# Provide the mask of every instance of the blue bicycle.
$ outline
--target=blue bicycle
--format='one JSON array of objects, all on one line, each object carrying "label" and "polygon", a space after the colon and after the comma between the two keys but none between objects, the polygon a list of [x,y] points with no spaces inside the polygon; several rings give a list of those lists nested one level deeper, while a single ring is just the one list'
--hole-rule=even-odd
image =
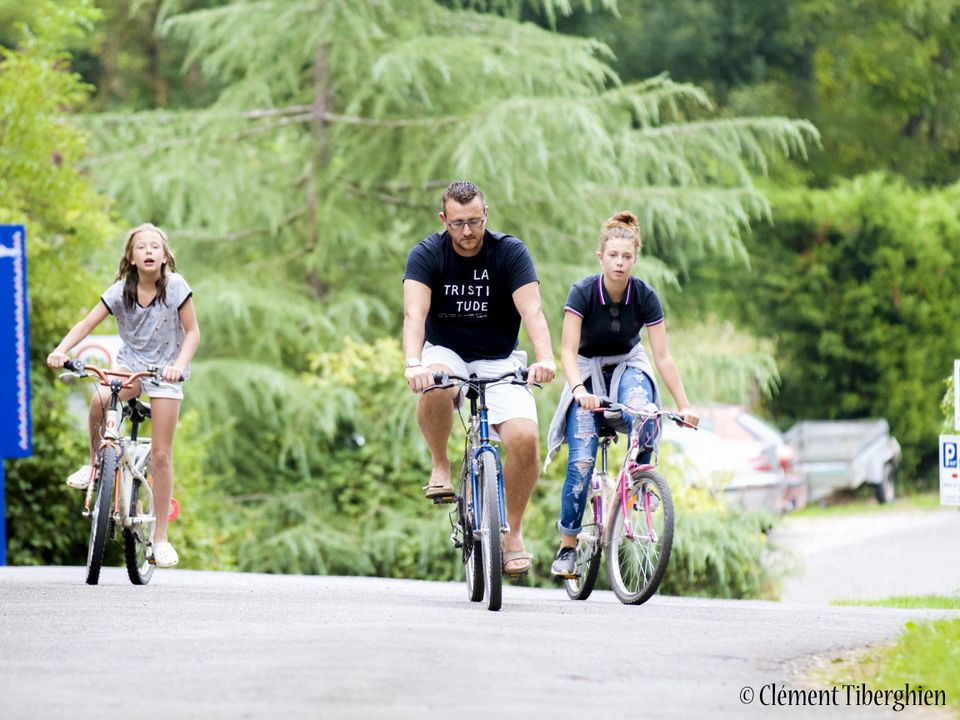
[{"label": "blue bicycle", "polygon": [[480,603],[486,594],[488,610],[500,610],[502,603],[502,534],[509,531],[506,519],[501,458],[496,448],[490,441],[486,388],[492,385],[503,383],[526,385],[527,369],[517,369],[496,377],[482,378],[475,376],[465,377],[437,372],[434,377],[435,385],[425,391],[455,387],[466,388],[466,396],[470,404],[470,427],[464,423],[466,434],[464,454],[460,470],[455,506],[450,515],[453,531],[449,539],[454,548],[461,550],[468,594],[471,601]]}]

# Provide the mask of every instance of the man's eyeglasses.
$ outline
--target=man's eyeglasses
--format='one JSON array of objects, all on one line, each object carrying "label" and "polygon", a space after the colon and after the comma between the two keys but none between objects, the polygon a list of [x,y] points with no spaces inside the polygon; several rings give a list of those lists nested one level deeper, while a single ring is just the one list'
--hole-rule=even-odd
[{"label": "man's eyeglasses", "polygon": [[619,318],[620,312],[620,306],[612,304],[607,307],[612,318],[611,323],[611,330],[614,332],[619,332],[621,327]]},{"label": "man's eyeglasses", "polygon": [[473,230],[479,229],[485,220],[486,218],[482,217],[468,220],[462,220],[448,221],[447,224],[451,229],[458,232],[462,231],[465,226],[469,226]]}]

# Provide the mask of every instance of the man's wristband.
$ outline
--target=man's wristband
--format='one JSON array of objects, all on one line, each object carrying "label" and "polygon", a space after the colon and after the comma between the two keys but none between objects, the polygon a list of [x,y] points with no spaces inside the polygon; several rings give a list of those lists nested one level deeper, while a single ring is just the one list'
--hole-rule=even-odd
[{"label": "man's wristband", "polygon": [[415,367],[422,367],[422,361],[418,358],[406,358],[404,364],[405,369],[409,369]]},{"label": "man's wristband", "polygon": [[584,383],[579,383],[572,388],[571,389],[571,393],[572,393],[579,387],[585,387]]}]

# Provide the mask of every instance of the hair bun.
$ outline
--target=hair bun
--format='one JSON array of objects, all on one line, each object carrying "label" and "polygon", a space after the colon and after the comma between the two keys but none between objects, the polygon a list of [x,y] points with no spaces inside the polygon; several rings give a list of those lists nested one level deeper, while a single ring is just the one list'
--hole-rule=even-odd
[{"label": "hair bun", "polygon": [[603,224],[601,232],[598,251],[603,254],[607,240],[611,238],[618,238],[633,241],[635,250],[639,252],[641,241],[640,230],[637,216],[632,212],[624,210],[616,213]]},{"label": "hair bun", "polygon": [[639,225],[637,216],[632,212],[624,210],[615,214],[606,221],[603,227],[607,229],[615,227],[623,227],[639,230]]}]

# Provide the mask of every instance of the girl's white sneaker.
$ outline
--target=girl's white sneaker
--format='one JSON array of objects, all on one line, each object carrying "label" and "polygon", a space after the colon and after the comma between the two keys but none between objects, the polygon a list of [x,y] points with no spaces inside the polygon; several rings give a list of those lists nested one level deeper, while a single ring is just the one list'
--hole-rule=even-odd
[{"label": "girl's white sneaker", "polygon": [[85,465],[69,476],[66,480],[67,485],[73,488],[82,490],[88,488],[93,472],[93,468],[89,465]]},{"label": "girl's white sneaker", "polygon": [[152,547],[153,553],[153,561],[157,568],[167,568],[176,566],[179,561],[178,554],[170,542],[161,542],[159,543],[153,543]]}]

